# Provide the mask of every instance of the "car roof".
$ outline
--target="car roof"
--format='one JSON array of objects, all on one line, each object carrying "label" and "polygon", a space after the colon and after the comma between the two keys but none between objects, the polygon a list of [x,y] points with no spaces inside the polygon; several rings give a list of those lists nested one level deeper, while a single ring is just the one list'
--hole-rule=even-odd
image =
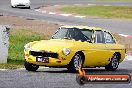
[{"label": "car roof", "polygon": [[107,31],[107,30],[100,28],[93,27],[85,26],[62,26],[59,28],[72,28],[85,29],[94,30],[98,30]]}]

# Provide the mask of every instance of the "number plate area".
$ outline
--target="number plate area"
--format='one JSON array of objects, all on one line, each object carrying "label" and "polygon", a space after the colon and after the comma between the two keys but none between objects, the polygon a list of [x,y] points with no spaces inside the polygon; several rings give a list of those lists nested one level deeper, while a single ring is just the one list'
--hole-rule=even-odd
[{"label": "number plate area", "polygon": [[36,57],[36,61],[38,62],[49,63],[49,58],[47,57]]}]

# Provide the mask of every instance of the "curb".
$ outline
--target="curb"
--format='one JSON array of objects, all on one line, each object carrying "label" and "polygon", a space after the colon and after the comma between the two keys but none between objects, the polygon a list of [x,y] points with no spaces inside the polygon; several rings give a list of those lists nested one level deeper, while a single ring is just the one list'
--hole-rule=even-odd
[{"label": "curb", "polygon": [[[52,12],[44,10],[39,9],[41,8],[36,8],[35,12],[36,11],[42,13],[53,15],[57,15],[69,17],[68,16],[79,18],[85,18],[86,16],[77,15],[69,14],[62,13]],[[74,4],[72,5],[78,6],[82,6],[84,4]],[[89,6],[96,6],[96,4],[86,4]],[[61,6],[59,5],[52,5],[55,6]],[[103,5],[106,6],[111,6],[109,5]]]},{"label": "curb", "polygon": [[132,56],[132,52],[128,52],[127,55],[128,56]]},{"label": "curb", "polygon": [[[118,35],[129,38],[132,38],[132,36],[131,35],[119,34]],[[117,34],[117,33],[116,32],[116,34]]]},{"label": "curb", "polygon": [[67,14],[63,13],[51,12],[44,10],[44,11],[40,9],[37,9],[34,11],[38,12],[51,15],[57,15],[62,16],[69,17],[82,18],[86,18],[86,16],[79,15]]},{"label": "curb", "polygon": [[128,61],[132,60],[132,52],[127,52],[126,55],[125,59],[124,60],[124,61]]}]

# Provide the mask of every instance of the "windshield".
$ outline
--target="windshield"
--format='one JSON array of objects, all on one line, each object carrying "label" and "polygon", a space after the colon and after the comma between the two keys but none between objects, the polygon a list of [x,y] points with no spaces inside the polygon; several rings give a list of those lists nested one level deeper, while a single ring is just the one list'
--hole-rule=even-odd
[{"label": "windshield", "polygon": [[84,41],[91,41],[92,39],[92,30],[85,29],[71,28],[62,28],[58,30],[52,37],[52,39],[73,39],[77,41],[79,40]]}]

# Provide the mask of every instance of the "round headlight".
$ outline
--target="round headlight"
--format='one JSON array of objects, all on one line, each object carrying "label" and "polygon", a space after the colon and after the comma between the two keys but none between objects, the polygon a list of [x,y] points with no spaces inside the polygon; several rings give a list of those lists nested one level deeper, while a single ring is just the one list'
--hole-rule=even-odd
[{"label": "round headlight", "polygon": [[70,54],[70,49],[66,48],[64,48],[63,51],[64,55],[66,55]]},{"label": "round headlight", "polygon": [[30,47],[30,44],[29,43],[24,46],[25,51],[28,51]]}]

